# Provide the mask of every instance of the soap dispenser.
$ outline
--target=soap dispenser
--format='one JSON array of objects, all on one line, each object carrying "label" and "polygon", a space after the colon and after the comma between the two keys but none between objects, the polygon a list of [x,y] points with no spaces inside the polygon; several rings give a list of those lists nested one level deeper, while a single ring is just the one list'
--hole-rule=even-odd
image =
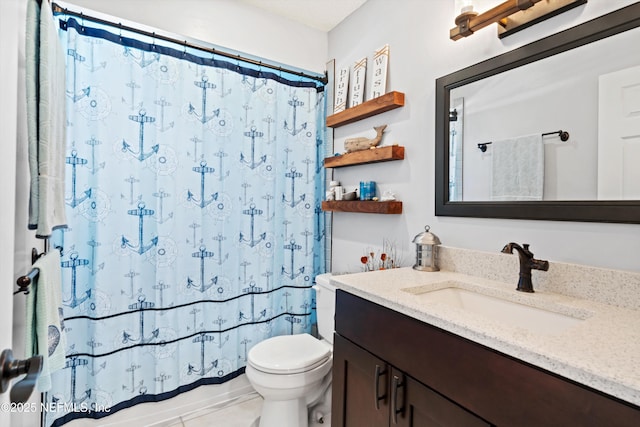
[{"label": "soap dispenser", "polygon": [[430,227],[427,225],[424,232],[422,232],[415,236],[412,243],[416,244],[416,262],[412,269],[432,272],[439,271],[438,262],[438,247],[441,243],[440,239],[434,234],[429,231]]}]

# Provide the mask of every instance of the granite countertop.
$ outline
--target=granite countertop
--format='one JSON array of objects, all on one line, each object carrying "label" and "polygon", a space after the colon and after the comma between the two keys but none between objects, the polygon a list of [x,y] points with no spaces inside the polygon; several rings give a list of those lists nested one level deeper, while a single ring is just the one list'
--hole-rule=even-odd
[{"label": "granite countertop", "polygon": [[[640,406],[640,311],[540,290],[530,294],[515,291],[515,283],[509,284],[452,272],[423,272],[407,268],[331,276],[331,283],[341,289],[381,305],[491,348],[628,402]],[[498,321],[439,302],[428,302],[418,297],[420,293],[451,286],[451,282],[455,282],[456,286],[574,317],[582,320],[567,328],[545,332],[533,332],[525,327]]]}]

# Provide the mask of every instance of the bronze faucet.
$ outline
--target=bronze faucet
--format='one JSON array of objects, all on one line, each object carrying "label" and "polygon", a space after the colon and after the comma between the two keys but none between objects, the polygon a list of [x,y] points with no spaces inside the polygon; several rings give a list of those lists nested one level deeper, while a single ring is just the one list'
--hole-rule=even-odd
[{"label": "bronze faucet", "polygon": [[519,256],[520,266],[519,279],[516,290],[518,291],[534,293],[531,277],[531,270],[533,269],[545,271],[548,271],[549,265],[548,261],[534,259],[534,254],[529,249],[529,244],[524,244],[521,246],[516,243],[511,242],[504,246],[501,252],[504,253],[513,253],[513,249],[517,250]]}]

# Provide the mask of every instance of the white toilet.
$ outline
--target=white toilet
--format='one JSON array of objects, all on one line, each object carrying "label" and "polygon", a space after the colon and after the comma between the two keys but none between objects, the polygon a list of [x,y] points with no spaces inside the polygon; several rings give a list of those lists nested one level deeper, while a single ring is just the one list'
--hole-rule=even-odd
[{"label": "white toilet", "polygon": [[273,337],[259,343],[249,350],[246,376],[254,388],[264,398],[259,427],[308,427],[310,416],[315,420],[322,420],[325,426],[330,426],[331,382],[332,353],[335,305],[335,287],[329,284],[330,274],[324,274],[316,277],[316,301],[318,332],[322,339],[317,339],[308,334],[289,335]]}]

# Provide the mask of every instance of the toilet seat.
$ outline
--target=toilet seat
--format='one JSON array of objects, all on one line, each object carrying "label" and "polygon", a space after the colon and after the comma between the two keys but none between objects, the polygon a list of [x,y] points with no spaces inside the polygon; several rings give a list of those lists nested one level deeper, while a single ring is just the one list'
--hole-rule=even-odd
[{"label": "toilet seat", "polygon": [[248,361],[251,366],[257,370],[267,373],[276,374],[294,374],[309,371],[327,362],[331,356],[331,347],[308,334],[299,334],[274,337],[259,343],[250,350],[248,356]]}]

